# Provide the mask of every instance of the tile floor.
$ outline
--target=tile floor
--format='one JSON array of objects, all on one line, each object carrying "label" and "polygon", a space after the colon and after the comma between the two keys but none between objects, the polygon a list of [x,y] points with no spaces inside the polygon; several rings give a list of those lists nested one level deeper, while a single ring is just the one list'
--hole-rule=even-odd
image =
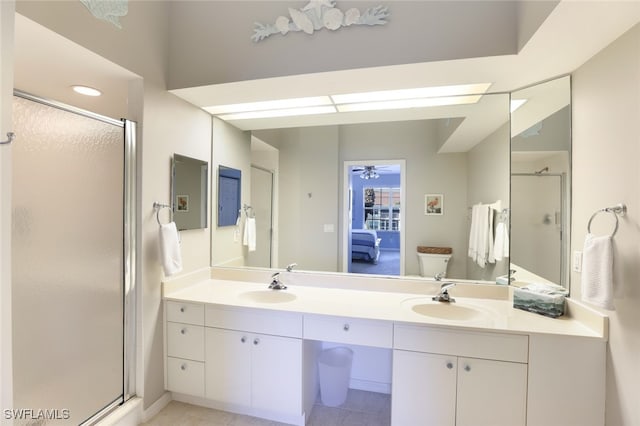
[{"label": "tile floor", "polygon": [[[325,407],[319,399],[314,406],[310,417],[307,422],[307,426],[390,426],[390,395],[362,391],[350,389],[345,403],[339,407]],[[142,425],[149,426],[285,426],[285,424],[253,417],[220,411],[173,401],[157,415]]]}]

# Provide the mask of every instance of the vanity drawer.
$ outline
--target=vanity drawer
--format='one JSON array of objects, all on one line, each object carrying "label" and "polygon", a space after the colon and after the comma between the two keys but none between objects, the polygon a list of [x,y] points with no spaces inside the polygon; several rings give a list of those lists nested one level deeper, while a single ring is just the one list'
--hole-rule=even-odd
[{"label": "vanity drawer", "polygon": [[204,397],[205,370],[203,362],[199,362],[170,357],[167,357],[167,390],[171,391],[200,397]]},{"label": "vanity drawer", "polygon": [[237,308],[225,306],[209,305],[205,311],[205,323],[207,327],[211,327],[272,335],[280,336],[302,338],[302,315],[297,313],[274,311],[255,309]]},{"label": "vanity drawer", "polygon": [[364,320],[342,317],[321,316],[311,315],[305,315],[304,320],[304,339],[368,346],[388,348],[392,348],[393,336],[393,325],[389,322],[373,320]]},{"label": "vanity drawer", "polygon": [[167,321],[198,325],[204,325],[204,304],[189,303],[172,301],[166,301],[166,309]]},{"label": "vanity drawer", "polygon": [[412,351],[459,356],[524,363],[528,363],[528,336],[523,335],[462,331],[405,325],[395,325],[394,334],[394,348]]},{"label": "vanity drawer", "polygon": [[181,323],[167,322],[167,355],[170,357],[184,358],[189,360],[204,361],[204,327]]}]

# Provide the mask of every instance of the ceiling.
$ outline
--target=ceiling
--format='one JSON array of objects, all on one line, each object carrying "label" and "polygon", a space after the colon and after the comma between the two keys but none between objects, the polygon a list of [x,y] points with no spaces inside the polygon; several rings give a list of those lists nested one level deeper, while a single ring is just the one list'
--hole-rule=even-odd
[{"label": "ceiling", "polygon": [[[562,0],[516,55],[496,56],[349,70],[263,79],[173,90],[171,92],[197,106],[236,103],[238,92],[243,94],[243,102],[304,97],[320,94],[353,93],[375,90],[386,90],[472,83],[492,83],[489,93],[507,93],[530,84],[570,73],[633,26],[640,21],[640,1],[588,1]],[[16,14],[15,88],[117,118],[127,116],[129,84],[138,76],[28,19]],[[404,120],[465,118],[449,135],[440,152],[454,152],[467,150],[508,120],[508,103],[506,95],[485,97],[476,105],[423,108],[389,111],[357,112],[325,115],[236,121],[233,125],[245,130]],[[83,98],[68,89],[73,84],[84,84],[102,89],[105,95],[99,98]]]}]

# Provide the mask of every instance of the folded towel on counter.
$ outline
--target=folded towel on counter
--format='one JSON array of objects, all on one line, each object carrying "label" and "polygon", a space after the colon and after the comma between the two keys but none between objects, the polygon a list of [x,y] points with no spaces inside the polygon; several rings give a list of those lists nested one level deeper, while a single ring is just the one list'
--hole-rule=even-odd
[{"label": "folded towel on counter", "polygon": [[256,251],[256,225],[255,218],[250,217],[246,219],[243,238],[243,244],[248,247],[248,251]]},{"label": "folded towel on counter", "polygon": [[170,276],[182,271],[182,261],[178,231],[174,222],[160,225],[159,239],[161,262],[165,276]]},{"label": "folded towel on counter", "polygon": [[602,236],[595,236],[589,233],[585,238],[582,263],[582,275],[581,280],[582,300],[608,310],[614,310],[613,299],[613,253],[612,238],[610,235]]}]

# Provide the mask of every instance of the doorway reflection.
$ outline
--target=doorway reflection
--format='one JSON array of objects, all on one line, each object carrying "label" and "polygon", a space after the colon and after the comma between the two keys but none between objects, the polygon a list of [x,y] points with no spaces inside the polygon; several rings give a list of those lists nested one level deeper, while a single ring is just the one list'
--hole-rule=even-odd
[{"label": "doorway reflection", "polygon": [[389,275],[400,275],[401,218],[401,169],[400,164],[373,164],[363,163],[349,166],[349,187],[351,191],[350,215],[349,256],[349,272],[354,273]]}]

